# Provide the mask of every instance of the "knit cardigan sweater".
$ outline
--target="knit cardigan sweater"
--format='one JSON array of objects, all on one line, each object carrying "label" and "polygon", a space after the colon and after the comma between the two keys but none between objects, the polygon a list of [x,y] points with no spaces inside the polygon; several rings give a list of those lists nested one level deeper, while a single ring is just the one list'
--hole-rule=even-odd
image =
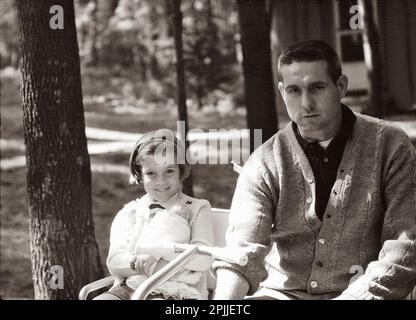
[{"label": "knit cardigan sweater", "polygon": [[352,137],[347,141],[337,174],[322,221],[318,219],[314,211],[316,197],[314,175],[306,157],[297,140],[290,123],[255,151],[248,160],[238,180],[231,208],[229,228],[227,232],[227,246],[245,247],[249,256],[249,262],[244,268],[221,261],[215,261],[213,268],[229,268],[243,275],[250,285],[249,294],[253,294],[260,285],[277,290],[296,290],[307,294],[325,297],[330,293],[346,298],[361,299],[403,299],[416,283],[416,152],[407,135],[399,128],[387,122],[356,113],[357,118]]}]

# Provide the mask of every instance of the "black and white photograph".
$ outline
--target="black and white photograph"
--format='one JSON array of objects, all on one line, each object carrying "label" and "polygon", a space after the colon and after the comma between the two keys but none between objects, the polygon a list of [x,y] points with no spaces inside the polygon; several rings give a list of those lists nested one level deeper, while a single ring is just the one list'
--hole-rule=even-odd
[{"label": "black and white photograph", "polygon": [[0,149],[1,178],[0,219],[0,300],[143,300],[144,310],[155,312],[155,319],[230,317],[255,320],[278,300],[416,300],[416,0],[1,0],[0,5],[0,98],[1,126]]}]

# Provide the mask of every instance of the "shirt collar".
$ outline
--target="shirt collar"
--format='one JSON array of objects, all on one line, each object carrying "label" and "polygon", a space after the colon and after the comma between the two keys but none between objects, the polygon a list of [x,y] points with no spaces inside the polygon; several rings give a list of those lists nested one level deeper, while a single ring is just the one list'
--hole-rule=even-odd
[{"label": "shirt collar", "polygon": [[[352,137],[354,127],[355,123],[356,117],[352,111],[345,105],[341,103],[342,111],[342,123],[340,128],[338,132],[334,138],[331,142],[331,145],[335,141],[339,141],[344,139],[346,140]],[[320,145],[316,142],[310,142],[303,138],[299,132],[298,128],[296,123],[292,121],[292,127],[298,141],[304,150],[308,145]]]},{"label": "shirt collar", "polygon": [[154,203],[162,205],[165,209],[169,209],[173,207],[179,200],[181,197],[182,192],[180,191],[179,191],[165,201],[163,202],[155,200],[153,200],[149,195],[148,198],[148,206],[149,206]]}]

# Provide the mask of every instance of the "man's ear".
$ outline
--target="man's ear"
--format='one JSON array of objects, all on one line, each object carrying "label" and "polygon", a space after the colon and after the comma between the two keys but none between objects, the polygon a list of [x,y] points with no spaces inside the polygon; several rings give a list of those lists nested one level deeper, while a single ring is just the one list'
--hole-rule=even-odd
[{"label": "man's ear", "polygon": [[280,92],[283,99],[285,98],[284,95],[284,86],[282,81],[279,81],[278,84],[278,88]]},{"label": "man's ear", "polygon": [[348,78],[346,75],[342,74],[338,79],[336,84],[339,92],[340,98],[342,98],[346,95],[348,87]]}]

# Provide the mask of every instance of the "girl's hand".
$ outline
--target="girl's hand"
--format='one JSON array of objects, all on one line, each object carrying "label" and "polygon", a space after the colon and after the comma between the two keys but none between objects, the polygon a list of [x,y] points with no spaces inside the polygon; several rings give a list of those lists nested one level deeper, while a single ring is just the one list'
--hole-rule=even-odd
[{"label": "girl's hand", "polygon": [[157,262],[157,260],[154,256],[147,254],[142,254],[137,256],[136,269],[138,273],[138,274],[142,274],[149,277],[152,274]]}]

